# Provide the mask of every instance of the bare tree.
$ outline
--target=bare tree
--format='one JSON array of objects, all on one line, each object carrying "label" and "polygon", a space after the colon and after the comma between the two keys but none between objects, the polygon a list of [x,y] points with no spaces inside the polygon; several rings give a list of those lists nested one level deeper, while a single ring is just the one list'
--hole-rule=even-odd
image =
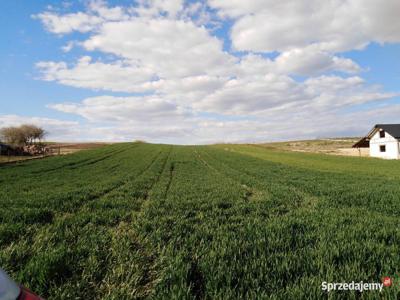
[{"label": "bare tree", "polygon": [[18,127],[8,127],[0,129],[0,137],[4,142],[13,146],[20,147],[27,145],[31,145],[37,142],[37,141],[41,142],[43,138],[44,138],[46,134],[45,130],[37,126],[28,124],[25,124]]},{"label": "bare tree", "polygon": [[33,137],[34,141],[40,140],[38,141],[40,142],[44,139],[47,134],[47,132],[42,128],[35,126],[35,127],[33,131]]},{"label": "bare tree", "polygon": [[27,140],[25,135],[22,130],[21,130],[17,127],[8,127],[0,129],[0,133],[1,139],[8,144],[13,146],[20,147],[26,144]]},{"label": "bare tree", "polygon": [[26,140],[25,144],[33,144],[34,140],[33,139],[35,128],[36,126],[28,124],[24,124],[19,127],[18,130],[20,130],[22,134],[25,138]]}]

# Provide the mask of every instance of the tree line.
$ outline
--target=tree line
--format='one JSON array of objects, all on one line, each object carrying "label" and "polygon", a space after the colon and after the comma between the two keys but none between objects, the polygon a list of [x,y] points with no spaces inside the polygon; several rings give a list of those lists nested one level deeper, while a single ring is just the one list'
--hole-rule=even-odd
[{"label": "tree line", "polygon": [[46,131],[42,128],[34,125],[29,124],[25,124],[17,127],[7,127],[0,129],[0,141],[14,147],[23,147],[23,146],[36,144],[42,142],[42,141],[46,135]]}]

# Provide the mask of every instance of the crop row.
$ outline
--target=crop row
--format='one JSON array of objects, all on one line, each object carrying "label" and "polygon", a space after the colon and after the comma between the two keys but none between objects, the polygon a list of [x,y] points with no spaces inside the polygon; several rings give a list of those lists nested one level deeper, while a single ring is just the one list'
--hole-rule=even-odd
[{"label": "crop row", "polygon": [[[14,166],[0,167],[0,219],[0,265],[26,286],[51,299],[76,299],[80,298],[111,299],[151,298],[158,299],[249,299],[263,298],[280,299],[311,299],[328,297],[321,290],[322,281],[340,282],[345,281],[379,282],[382,276],[398,274],[400,263],[399,203],[400,187],[397,176],[377,177],[368,172],[344,172],[349,162],[329,172],[323,156],[312,156],[313,167],[277,161],[276,153],[254,151],[256,155],[227,151],[222,147],[200,146],[194,147],[154,145],[136,143],[110,146],[65,157],[29,162]],[[395,285],[384,290],[382,297],[395,298],[400,295],[400,284],[395,276]],[[337,292],[329,298],[356,298],[360,296],[354,292]],[[362,296],[366,299],[374,299],[379,295],[371,292]]]}]

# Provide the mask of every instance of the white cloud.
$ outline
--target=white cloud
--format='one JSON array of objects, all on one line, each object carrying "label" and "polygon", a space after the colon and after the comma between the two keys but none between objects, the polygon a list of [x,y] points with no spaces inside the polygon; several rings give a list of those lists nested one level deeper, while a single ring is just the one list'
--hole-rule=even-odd
[{"label": "white cloud", "polygon": [[95,29],[104,22],[109,21],[114,21],[126,19],[129,17],[126,13],[124,9],[120,7],[108,8],[104,1],[90,1],[89,3],[87,12],[80,12],[65,14],[62,15],[52,11],[48,11],[32,16],[33,18],[41,20],[46,29],[50,32],[58,34],[66,34],[74,31],[83,32],[88,32]]},{"label": "white cloud", "polygon": [[273,60],[260,56],[262,55],[249,54],[243,57],[239,65],[238,74],[256,74],[260,75],[269,73],[289,75],[287,74],[310,76],[317,75],[325,72],[338,71],[351,74],[361,72],[362,70],[360,66],[353,61],[349,59],[332,55],[314,48],[310,47],[304,49],[300,49],[296,48],[282,53]]},{"label": "white cloud", "polygon": [[314,75],[320,73],[331,71],[341,71],[347,73],[357,73],[361,71],[361,68],[354,62],[352,60],[340,57],[334,56],[326,52],[320,51],[311,47],[300,49],[297,48],[284,52],[277,57],[275,61],[277,71],[284,74]]},{"label": "white cloud", "polygon": [[307,110],[294,112],[286,110],[278,114],[271,114],[250,120],[221,120],[197,117],[183,118],[176,120],[167,118],[156,122],[147,122],[143,120],[137,120],[117,122],[110,125],[92,124],[82,124],[78,127],[71,127],[77,130],[75,137],[71,134],[64,136],[63,140],[80,140],[84,137],[99,141],[122,141],[143,140],[158,143],[199,144],[222,142],[257,142],[308,139],[318,137],[341,137],[345,135],[354,136],[361,136],[366,134],[374,123],[397,122],[400,111],[400,105],[388,105],[368,110],[359,110],[354,112],[336,111],[327,111],[322,114],[316,114],[312,111]]},{"label": "white cloud", "polygon": [[69,41],[67,44],[61,47],[62,51],[67,53],[68,52],[72,50],[77,43],[78,42],[73,41]]},{"label": "white cloud", "polygon": [[129,21],[105,23],[98,32],[85,41],[82,45],[89,51],[97,50],[106,53],[110,53],[152,69],[162,78],[179,77],[201,75],[205,73],[212,74],[220,74],[225,72],[226,67],[233,63],[235,60],[232,56],[222,51],[222,42],[215,37],[210,36],[206,29],[202,27],[198,27],[191,22],[163,19],[153,19],[149,20],[137,18]]},{"label": "white cloud", "polygon": [[342,90],[346,91],[350,88],[358,87],[362,87],[364,80],[357,76],[347,78],[343,78],[338,76],[327,76],[323,76],[311,78],[306,81],[306,85],[310,92],[315,93],[321,93],[325,91],[338,91]]},{"label": "white cloud", "polygon": [[139,0],[139,6],[134,10],[142,17],[146,17],[150,18],[153,17],[157,17],[161,14],[168,17],[175,18],[179,12],[183,9],[184,5],[183,4],[184,0]]},{"label": "white cloud", "polygon": [[336,52],[363,48],[369,43],[374,41],[382,43],[389,42],[400,42],[400,20],[397,15],[400,10],[400,2],[396,0],[377,1],[373,0],[341,0],[325,1],[311,0],[288,1],[260,0],[238,1],[210,0],[209,2],[212,7],[219,9],[221,15],[236,18],[231,34],[233,45],[236,49],[262,52],[285,51],[295,48],[302,48],[313,44],[325,51]]},{"label": "white cloud", "polygon": [[304,108],[320,113],[324,113],[329,110],[346,107],[359,104],[389,99],[400,95],[399,93],[387,93],[381,92],[379,87],[374,87],[366,86],[360,77],[354,77],[344,78],[336,76],[323,76],[306,80],[304,83],[299,83],[287,76],[283,75],[275,75],[270,74],[263,76],[250,76],[227,81],[224,86],[193,105],[194,109],[224,114],[243,115],[264,115],[269,112],[273,114],[278,113],[283,113],[287,110],[294,114],[300,111]]},{"label": "white cloud", "polygon": [[[67,43],[62,49],[67,52],[76,46],[86,53],[73,63],[62,61],[42,61],[37,64],[42,79],[74,87],[115,92],[135,93],[135,96],[120,97],[110,96],[94,97],[71,103],[62,102],[49,105],[52,109],[82,117],[85,121],[78,136],[84,135],[107,140],[124,140],[141,139],[157,142],[188,143],[202,143],[220,141],[261,141],[279,138],[283,139],[306,138],[343,132],[355,132],[355,114],[348,111],[358,111],[357,124],[362,120],[369,123],[380,118],[373,117],[370,110],[363,110],[363,103],[373,107],[384,105],[386,100],[399,95],[384,91],[382,87],[369,85],[361,76],[365,70],[343,52],[352,49],[361,49],[372,42],[400,42],[400,23],[396,12],[400,11],[400,1],[387,0],[383,6],[372,0],[293,1],[249,0],[194,2],[187,3],[182,0],[142,0],[129,7],[109,7],[105,1],[91,1],[84,12],[61,13],[51,10],[37,15],[47,30],[56,34],[67,34],[75,31],[86,33],[79,42],[75,39]],[[229,17],[233,23],[230,33],[231,40],[214,31]],[[382,107],[382,116],[393,117],[389,108]],[[249,51],[240,53],[226,50],[232,42],[232,50]],[[300,81],[296,75],[304,76]],[[218,10],[210,10],[207,5]]]},{"label": "white cloud", "polygon": [[396,122],[400,111],[400,105],[381,105],[368,110],[359,109],[351,112],[335,109],[323,109],[319,111],[315,106],[294,107],[275,111],[268,111],[264,114],[248,119],[241,118],[229,120],[221,120],[218,116],[208,117],[194,114],[165,101],[160,99],[149,98],[148,101],[142,102],[144,99],[132,97],[126,98],[106,96],[86,99],[79,103],[65,103],[50,105],[52,109],[84,117],[88,122],[63,121],[55,119],[20,116],[16,115],[0,115],[0,127],[30,123],[42,126],[50,133],[48,140],[72,141],[90,140],[95,141],[131,141],[136,139],[154,142],[187,144],[225,142],[256,142],[342,136],[344,134],[361,136],[367,132],[373,123]]},{"label": "white cloud", "polygon": [[62,34],[69,33],[73,31],[86,32],[93,30],[95,27],[103,22],[102,18],[94,15],[90,15],[81,12],[68,14],[61,16],[56,13],[50,12],[46,12],[33,16],[36,18],[40,19],[48,31],[58,34]]},{"label": "white cloud", "polygon": [[50,81],[56,81],[62,84],[75,87],[99,90],[121,91],[128,92],[141,92],[146,90],[146,87],[140,86],[152,79],[154,73],[150,68],[140,67],[121,61],[115,61],[111,63],[105,63],[98,61],[92,63],[90,56],[85,56],[80,58],[76,64],[70,67],[64,62],[39,62],[36,66],[41,71],[43,80]]},{"label": "white cloud", "polygon": [[264,76],[255,76],[228,80],[222,88],[204,98],[202,101],[194,104],[195,108],[200,110],[230,114],[254,114],[261,113],[266,110],[289,102],[298,101],[302,99],[302,91],[296,82],[287,76],[269,74]]},{"label": "white cloud", "polygon": [[80,103],[66,103],[50,104],[49,107],[63,112],[75,114],[83,117],[92,122],[125,122],[136,121],[155,122],[161,120],[165,121],[182,118],[191,115],[189,111],[172,103],[165,100],[153,97],[124,97],[100,96],[85,99]]}]

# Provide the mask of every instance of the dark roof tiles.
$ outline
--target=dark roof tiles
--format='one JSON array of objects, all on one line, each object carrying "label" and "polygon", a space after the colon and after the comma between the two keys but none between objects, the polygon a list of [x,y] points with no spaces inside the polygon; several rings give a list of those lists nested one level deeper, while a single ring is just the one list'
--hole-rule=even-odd
[{"label": "dark roof tiles", "polygon": [[383,129],[384,131],[389,133],[389,134],[395,138],[400,138],[400,124],[379,124],[375,125],[375,128]]}]

